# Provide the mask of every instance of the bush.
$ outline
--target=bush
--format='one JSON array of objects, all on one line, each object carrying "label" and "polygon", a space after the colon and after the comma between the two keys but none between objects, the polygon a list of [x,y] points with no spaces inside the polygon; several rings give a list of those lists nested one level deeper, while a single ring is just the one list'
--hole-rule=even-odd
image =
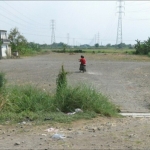
[{"label": "bush", "polygon": [[78,49],[80,50],[75,50],[72,52],[77,53],[85,53],[85,51]]},{"label": "bush", "polygon": [[[55,118],[55,120],[60,121],[64,120],[61,118],[67,118],[63,121],[65,122],[69,119],[65,116],[65,113],[70,112],[74,112],[76,108],[78,108],[82,109],[84,113],[80,116],[79,114],[75,114],[74,119],[83,118],[93,117],[97,115],[95,114],[100,114],[106,116],[117,116],[117,112],[118,112],[117,108],[112,103],[108,101],[108,98],[100,93],[99,93],[94,89],[84,84],[81,84],[74,87],[68,86],[67,85],[67,76],[66,78],[67,73],[64,69],[63,64],[61,70],[59,73],[56,81],[57,87],[56,93],[54,95],[50,95],[48,92],[41,90],[38,89],[29,85],[23,86],[10,86],[6,88],[3,88],[2,92],[0,94],[0,120],[6,120],[8,119],[17,121],[22,120],[27,117],[37,120],[39,119],[43,119],[47,116],[51,117],[53,113]],[[0,75],[0,79],[1,87],[3,87],[4,82],[4,75],[2,72]],[[54,113],[59,113],[58,115]],[[55,117],[59,116],[59,118]],[[57,111],[59,110],[60,112]]]},{"label": "bush", "polygon": [[62,66],[61,71],[60,71],[56,80],[57,89],[57,93],[56,94],[60,92],[61,92],[61,90],[66,88],[67,86],[67,76],[66,78],[67,72],[66,73],[62,64]]},{"label": "bush", "polygon": [[148,54],[150,51],[150,38],[147,39],[149,40],[142,42],[141,42],[138,40],[136,40],[137,44],[135,44],[136,54],[148,55]]},{"label": "bush", "polygon": [[65,112],[72,112],[77,108],[81,108],[84,112],[87,111],[93,111],[93,112],[101,114],[107,116],[114,116],[118,113],[117,112],[116,106],[109,102],[107,97],[102,95],[101,93],[97,93],[97,92],[95,89],[91,88],[86,85],[80,85],[73,88],[74,87],[67,87],[66,89],[62,89],[61,93],[56,95],[54,103],[55,107],[59,108],[60,111]]}]

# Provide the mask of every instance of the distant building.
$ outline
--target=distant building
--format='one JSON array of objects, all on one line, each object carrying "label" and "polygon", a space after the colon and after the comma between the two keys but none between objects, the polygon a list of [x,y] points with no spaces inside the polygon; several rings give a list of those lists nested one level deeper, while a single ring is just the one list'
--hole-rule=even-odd
[{"label": "distant building", "polygon": [[5,30],[0,30],[0,60],[2,58],[6,58],[11,57],[11,48],[9,47],[10,41],[7,37],[7,31]]}]

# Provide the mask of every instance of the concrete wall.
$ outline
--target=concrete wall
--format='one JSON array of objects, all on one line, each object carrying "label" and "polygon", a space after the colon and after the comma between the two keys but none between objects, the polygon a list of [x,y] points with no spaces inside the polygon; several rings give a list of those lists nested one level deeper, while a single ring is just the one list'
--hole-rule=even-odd
[{"label": "concrete wall", "polygon": [[0,59],[3,58],[7,58],[11,57],[11,48],[7,45],[11,42],[7,39],[7,32],[4,30],[0,30],[0,41],[1,39],[3,43],[0,47]]},{"label": "concrete wall", "polygon": [[11,49],[7,44],[3,44],[1,47],[2,54],[2,58],[11,57]]},{"label": "concrete wall", "polygon": [[2,53],[2,57],[6,57],[7,55],[6,54],[7,46],[3,44],[1,47]]}]

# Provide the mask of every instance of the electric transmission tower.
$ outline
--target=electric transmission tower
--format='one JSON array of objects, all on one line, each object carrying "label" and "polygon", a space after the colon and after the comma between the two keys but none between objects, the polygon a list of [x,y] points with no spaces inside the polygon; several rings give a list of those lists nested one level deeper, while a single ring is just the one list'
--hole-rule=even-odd
[{"label": "electric transmission tower", "polygon": [[122,44],[122,13],[124,13],[123,8],[125,7],[123,6],[122,5],[122,0],[119,0],[119,6],[117,6],[119,9],[120,10],[116,13],[119,13],[118,18],[118,23],[117,32],[116,45],[121,44]]},{"label": "electric transmission tower", "polygon": [[51,20],[51,44],[55,43],[55,20]]}]

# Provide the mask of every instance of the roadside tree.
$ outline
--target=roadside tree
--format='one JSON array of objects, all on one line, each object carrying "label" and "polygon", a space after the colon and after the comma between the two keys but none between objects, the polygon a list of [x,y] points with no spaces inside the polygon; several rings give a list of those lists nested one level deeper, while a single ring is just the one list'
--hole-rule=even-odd
[{"label": "roadside tree", "polygon": [[12,51],[17,51],[22,53],[24,49],[25,49],[27,45],[27,41],[25,37],[22,35],[21,34],[18,30],[18,28],[13,28],[14,29],[11,29],[9,34],[8,37],[9,41],[10,39],[10,44]]}]

